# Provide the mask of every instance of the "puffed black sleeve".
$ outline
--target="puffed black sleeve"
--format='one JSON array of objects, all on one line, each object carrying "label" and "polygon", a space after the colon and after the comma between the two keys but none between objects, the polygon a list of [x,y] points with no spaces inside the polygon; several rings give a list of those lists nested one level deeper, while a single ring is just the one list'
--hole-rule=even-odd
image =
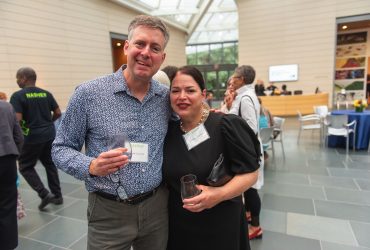
[{"label": "puffed black sleeve", "polygon": [[225,148],[226,154],[230,161],[231,165],[231,171],[236,174],[246,173],[253,172],[259,168],[261,152],[259,140],[258,139],[254,132],[245,121],[245,120],[240,117],[235,115],[230,114],[228,115],[224,115],[221,121],[221,132],[224,138]]}]

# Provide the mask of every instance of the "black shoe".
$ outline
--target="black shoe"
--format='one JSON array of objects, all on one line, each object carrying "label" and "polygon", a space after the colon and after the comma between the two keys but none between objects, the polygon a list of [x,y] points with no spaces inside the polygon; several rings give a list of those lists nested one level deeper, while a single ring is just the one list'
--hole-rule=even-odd
[{"label": "black shoe", "polygon": [[48,204],[52,202],[52,199],[54,199],[54,196],[52,194],[48,193],[43,199],[42,197],[42,200],[39,206],[38,205],[39,210],[42,210],[40,211],[44,210],[44,209]]},{"label": "black shoe", "polygon": [[56,205],[60,205],[63,204],[63,197],[61,196],[57,197],[54,197],[51,201],[52,203]]}]

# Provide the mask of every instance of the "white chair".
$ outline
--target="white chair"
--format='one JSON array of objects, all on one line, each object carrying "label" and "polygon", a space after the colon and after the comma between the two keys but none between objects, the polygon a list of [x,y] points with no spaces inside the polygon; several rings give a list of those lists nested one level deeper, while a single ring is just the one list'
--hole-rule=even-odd
[{"label": "white chair", "polygon": [[266,146],[267,144],[268,148],[266,149],[271,148],[273,157],[275,162],[274,140],[273,139],[273,127],[268,127],[270,128],[264,128],[260,129],[259,133],[262,144],[262,145]]},{"label": "white chair", "polygon": [[[324,130],[323,132],[324,127],[323,123],[327,115],[330,114],[329,110],[327,105],[323,105],[319,106],[315,106],[313,107],[314,111],[314,113],[320,116],[321,120],[322,127],[321,132],[322,137],[324,135]],[[325,137],[323,137],[321,138],[322,142],[324,142]],[[321,143],[323,144],[325,143]]]},{"label": "white chair", "polygon": [[278,117],[274,116],[276,117],[273,117],[274,122],[273,131],[273,142],[277,142],[281,143],[282,150],[284,159],[285,159],[285,154],[283,142],[283,126],[285,122],[285,118]]},{"label": "white chair", "polygon": [[320,105],[322,106],[314,106],[314,113],[318,115],[322,118],[325,118],[329,113],[330,115],[328,108],[328,106],[324,105]]},{"label": "white chair", "polygon": [[346,93],[337,93],[336,98],[336,103],[337,109],[338,111],[343,104],[347,110],[348,108],[348,104],[347,97]]},{"label": "white chair", "polygon": [[353,134],[353,151],[355,151],[355,147],[356,127],[356,120],[354,120],[350,123],[348,123],[348,115],[328,115],[325,120],[325,140],[326,138],[325,145],[329,144],[328,143],[328,136],[332,135],[335,136],[342,136],[346,138],[346,154],[348,154],[349,148],[349,137],[352,132]]},{"label": "white chair", "polygon": [[304,130],[316,130],[316,129],[320,131],[320,144],[322,140],[322,134],[321,127],[322,129],[321,119],[319,115],[315,114],[305,115],[303,117],[301,113],[298,109],[297,111],[298,115],[298,119],[300,123],[300,127],[297,142],[297,144],[299,144],[301,133]]}]

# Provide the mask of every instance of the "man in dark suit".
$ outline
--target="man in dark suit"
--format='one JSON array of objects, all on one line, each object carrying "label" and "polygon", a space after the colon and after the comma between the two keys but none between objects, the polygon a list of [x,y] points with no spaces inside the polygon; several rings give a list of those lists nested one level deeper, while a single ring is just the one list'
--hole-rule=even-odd
[{"label": "man in dark suit", "polygon": [[17,121],[14,110],[10,104],[4,101],[0,100],[0,159],[0,239],[1,249],[15,249],[18,244],[17,215],[17,189],[16,185],[17,173],[16,159],[20,152],[23,142],[23,137],[21,129]]}]

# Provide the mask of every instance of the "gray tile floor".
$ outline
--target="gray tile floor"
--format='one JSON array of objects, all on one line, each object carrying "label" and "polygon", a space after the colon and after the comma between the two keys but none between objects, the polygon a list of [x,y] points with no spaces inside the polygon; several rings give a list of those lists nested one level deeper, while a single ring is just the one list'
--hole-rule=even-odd
[{"label": "gray tile floor", "polygon": [[[370,250],[370,154],[365,151],[350,152],[350,156],[346,158],[344,149],[323,148],[319,146],[319,136],[318,132],[304,131],[299,145],[297,145],[298,124],[295,117],[287,119],[284,129],[284,142],[286,158],[282,157],[279,143],[275,144],[276,157],[275,162],[269,159],[265,171],[265,185],[261,191],[262,203],[261,223],[264,230],[263,239],[251,241],[252,250]],[[65,202],[62,206],[49,205],[44,213],[36,209],[40,201],[35,192],[22,180],[20,188],[21,195],[26,207],[27,216],[19,221],[19,250],[68,249],[77,250],[86,248],[86,241],[87,225],[86,218],[87,196],[83,183],[61,172],[60,174]],[[38,171],[45,181],[45,176],[42,166],[37,166]]]}]

